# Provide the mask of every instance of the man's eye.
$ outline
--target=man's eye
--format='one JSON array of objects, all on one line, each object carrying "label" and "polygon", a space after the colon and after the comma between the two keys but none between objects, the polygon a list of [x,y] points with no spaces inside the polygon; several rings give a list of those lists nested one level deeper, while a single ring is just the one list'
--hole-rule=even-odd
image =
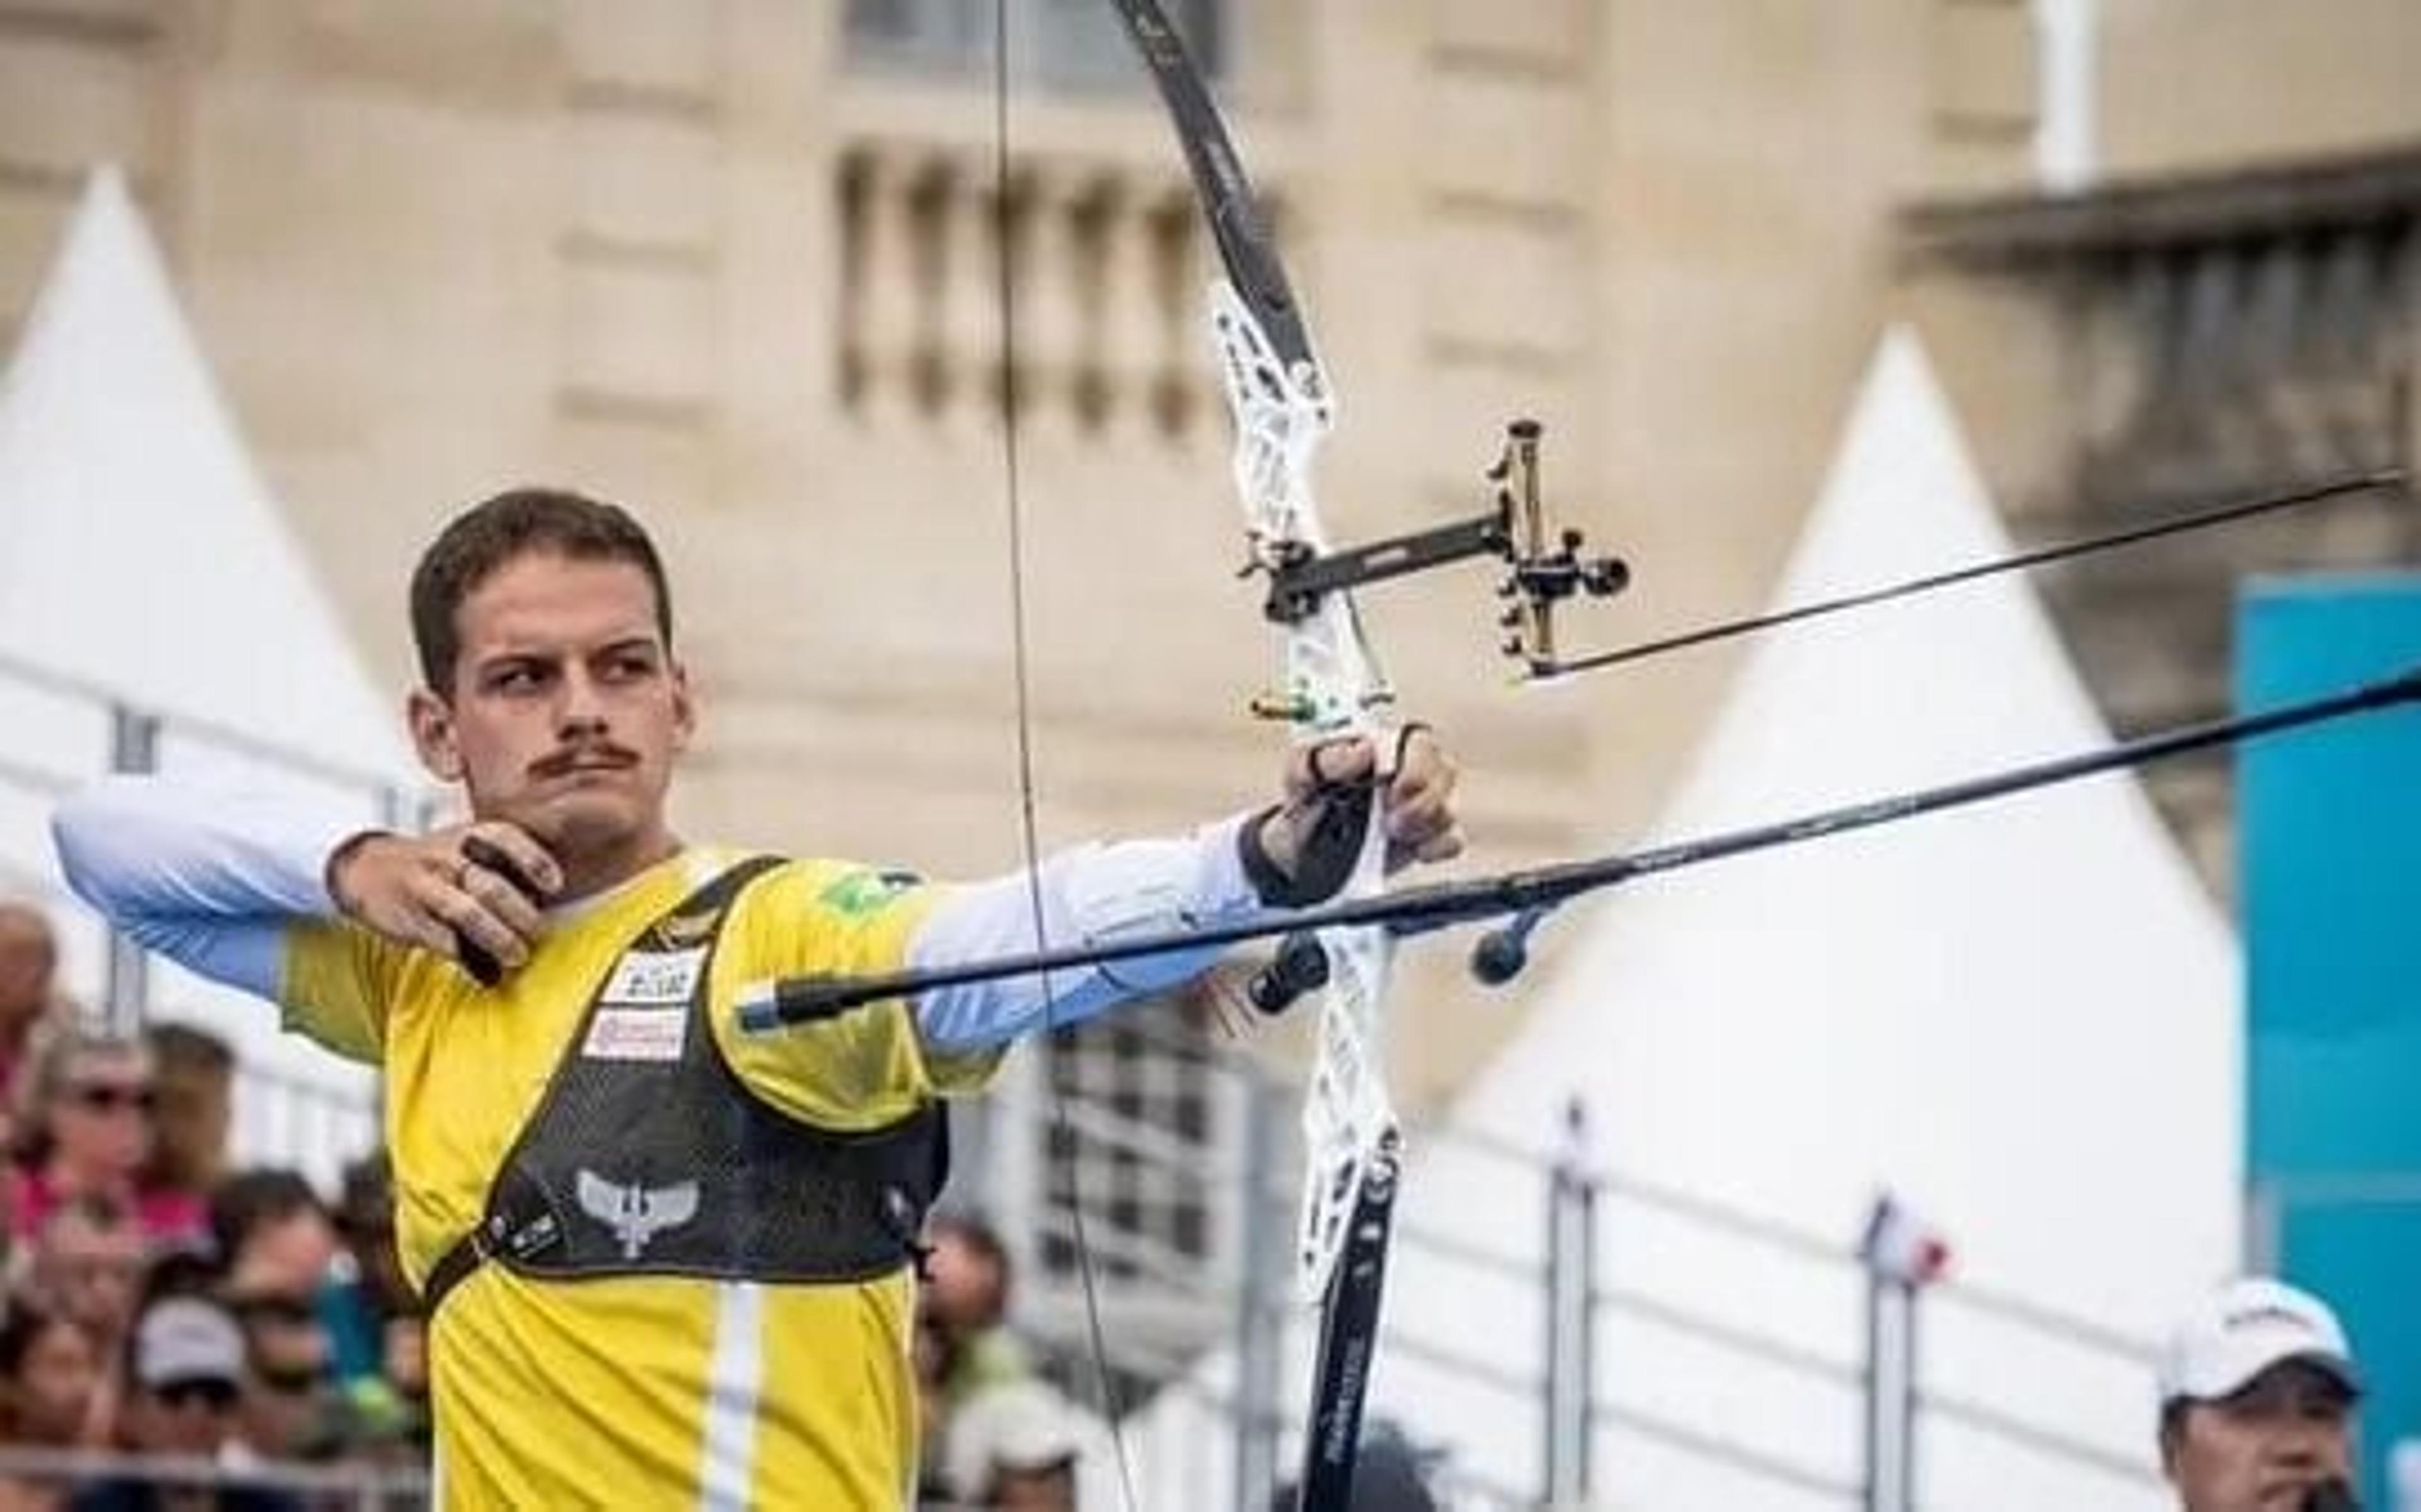
[{"label": "man's eye", "polygon": [[620,679],[633,680],[651,676],[656,664],[652,658],[643,655],[633,655],[612,659],[607,667],[609,675]]},{"label": "man's eye", "polygon": [[515,665],[501,669],[492,675],[490,680],[491,687],[500,692],[519,692],[531,690],[540,685],[542,679],[539,669],[525,665]]}]

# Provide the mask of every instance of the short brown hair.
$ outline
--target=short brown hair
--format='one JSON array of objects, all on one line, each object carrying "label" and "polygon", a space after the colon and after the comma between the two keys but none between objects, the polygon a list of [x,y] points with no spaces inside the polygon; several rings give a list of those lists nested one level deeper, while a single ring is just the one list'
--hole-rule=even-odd
[{"label": "short brown hair", "polygon": [[655,598],[657,628],[668,649],[673,639],[670,590],[660,557],[646,530],[621,507],[568,491],[522,487],[495,494],[455,518],[424,553],[412,577],[409,608],[421,675],[430,692],[448,694],[461,647],[457,615],[467,597],[507,563],[530,553],[548,552],[575,559],[628,562],[641,569],[648,578]]},{"label": "short brown hair", "polygon": [[140,1037],[152,1054],[155,1071],[167,1068],[191,1069],[220,1077],[230,1075],[236,1064],[233,1050],[224,1038],[186,1021],[164,1020],[146,1024]]},{"label": "short brown hair", "polygon": [[304,1176],[290,1169],[262,1167],[241,1171],[225,1178],[209,1196],[208,1219],[221,1265],[233,1269],[242,1260],[246,1245],[264,1228],[305,1212],[327,1215],[327,1206]]}]

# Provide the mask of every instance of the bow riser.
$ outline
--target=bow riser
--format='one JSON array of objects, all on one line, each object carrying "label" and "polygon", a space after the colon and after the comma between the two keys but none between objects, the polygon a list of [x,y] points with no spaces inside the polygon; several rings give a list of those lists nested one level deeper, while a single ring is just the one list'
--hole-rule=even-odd
[{"label": "bow riser", "polygon": [[[1326,990],[1320,997],[1317,1052],[1301,1115],[1306,1165],[1297,1238],[1295,1284],[1304,1302],[1324,1297],[1374,1160],[1397,1137],[1394,1110],[1385,1091],[1380,1013],[1392,957],[1392,937],[1382,929],[1326,930],[1319,940],[1327,960]],[[1281,357],[1250,304],[1223,277],[1210,288],[1210,322],[1236,430],[1234,475],[1255,559],[1263,566],[1326,554],[1327,545],[1309,482],[1315,453],[1334,422],[1333,394],[1310,351],[1289,363]],[[1390,746],[1381,714],[1393,698],[1349,592],[1323,593],[1312,610],[1288,625],[1284,640],[1285,693],[1259,707],[1286,717],[1299,744],[1363,734],[1383,751]],[[1384,827],[1373,818],[1342,897],[1372,896],[1384,888]]]},{"label": "bow riser", "polygon": [[1398,1139],[1396,1116],[1385,1090],[1379,1005],[1392,960],[1392,936],[1382,928],[1323,931],[1320,939],[1329,961],[1329,986],[1320,1002],[1318,1052],[1301,1114],[1306,1164],[1297,1240],[1296,1279],[1299,1296],[1308,1304],[1323,1297],[1348,1238],[1350,1225],[1375,1158]]},{"label": "bow riser", "polygon": [[[1350,1498],[1362,1407],[1376,1343],[1381,1284],[1395,1186],[1398,1137],[1379,1056],[1381,1006],[1392,950],[1386,930],[1351,927],[1322,931],[1317,939],[1326,965],[1316,1062],[1302,1111],[1306,1169],[1297,1255],[1298,1288],[1322,1304],[1321,1342],[1299,1506],[1308,1512],[1342,1512]],[[1251,185],[1200,76],[1155,0],[1114,0],[1169,107],[1226,273],[1210,288],[1211,334],[1237,434],[1233,468],[1254,564],[1273,575],[1289,563],[1319,560],[1328,550],[1309,482],[1314,456],[1334,419],[1332,394]],[[1379,753],[1393,753],[1381,718],[1392,695],[1348,593],[1341,588],[1317,594],[1285,618],[1285,691],[1262,709],[1284,715],[1298,744],[1365,734]],[[1370,899],[1383,890],[1386,848],[1381,804],[1374,797],[1355,867],[1340,892],[1345,899]],[[1360,1258],[1350,1275],[1338,1263],[1350,1246]]]}]

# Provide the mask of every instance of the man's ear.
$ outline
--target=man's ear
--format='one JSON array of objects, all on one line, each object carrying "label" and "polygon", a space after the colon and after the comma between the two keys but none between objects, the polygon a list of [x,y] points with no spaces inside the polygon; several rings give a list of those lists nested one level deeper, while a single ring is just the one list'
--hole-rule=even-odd
[{"label": "man's ear", "polygon": [[671,672],[674,721],[671,748],[676,755],[686,752],[695,732],[697,712],[696,700],[685,663],[677,661],[672,664]]},{"label": "man's ear", "polygon": [[465,775],[450,708],[443,698],[426,688],[415,689],[408,697],[406,713],[414,743],[424,767],[435,777],[447,784],[461,783]]}]

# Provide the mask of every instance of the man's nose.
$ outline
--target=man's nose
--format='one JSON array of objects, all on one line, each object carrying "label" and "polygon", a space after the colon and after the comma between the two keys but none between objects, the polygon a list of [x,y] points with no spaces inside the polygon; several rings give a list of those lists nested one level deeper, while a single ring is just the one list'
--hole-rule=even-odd
[{"label": "man's nose", "polygon": [[561,690],[556,713],[559,734],[601,732],[606,726],[605,707],[599,685],[585,669],[573,668],[565,675],[559,684]]},{"label": "man's nose", "polygon": [[2345,1457],[2339,1438],[2327,1427],[2319,1424],[2299,1423],[2281,1435],[2274,1445],[2274,1458],[2281,1468],[2314,1473],[2343,1470]]}]

